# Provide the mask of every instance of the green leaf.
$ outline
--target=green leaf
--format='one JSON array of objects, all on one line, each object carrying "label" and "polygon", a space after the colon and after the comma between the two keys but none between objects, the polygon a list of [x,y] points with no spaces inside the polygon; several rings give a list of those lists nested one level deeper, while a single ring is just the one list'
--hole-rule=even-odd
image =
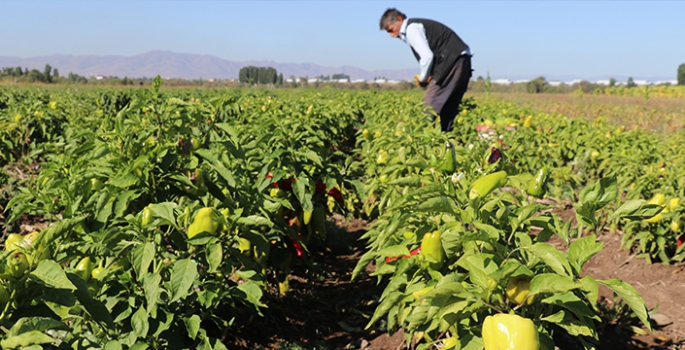
[{"label": "green leaf", "polygon": [[127,173],[116,177],[112,179],[107,183],[115,187],[122,189],[128,188],[132,186],[137,184],[139,180],[139,178],[129,173]]},{"label": "green leaf", "polygon": [[593,307],[596,307],[598,301],[599,295],[599,290],[597,281],[593,277],[589,276],[585,276],[580,280],[581,286],[581,290],[585,292],[587,298]]},{"label": "green leaf", "polygon": [[96,321],[104,324],[111,328],[114,328],[114,321],[109,311],[101,301],[93,299],[93,298],[89,289],[88,283],[75,273],[68,273],[67,276],[69,279],[77,288],[73,293],[89,315]]},{"label": "green leaf", "polygon": [[237,223],[242,225],[253,226],[266,226],[271,227],[273,226],[273,222],[272,222],[268,219],[262,216],[255,215],[251,215],[247,217],[242,217],[237,220]]},{"label": "green leaf", "polygon": [[566,254],[558,250],[553,246],[549,244],[541,242],[539,242],[528,247],[524,247],[521,249],[531,252],[543,261],[556,273],[567,276],[571,276],[572,269],[569,264]]},{"label": "green leaf", "polygon": [[154,243],[150,242],[145,242],[145,243],[136,247],[132,252],[132,264],[135,272],[140,280],[148,271],[149,267],[155,257],[155,248]]},{"label": "green leaf", "polygon": [[34,271],[31,272],[29,276],[36,280],[40,284],[50,288],[61,289],[75,290],[76,288],[67,277],[65,272],[62,269],[59,264],[52,260],[41,260]]},{"label": "green leaf", "polygon": [[633,286],[623,281],[616,279],[612,279],[610,280],[597,280],[597,282],[610,288],[624,300],[637,316],[644,325],[651,331],[651,325],[649,321],[648,312],[644,301],[640,294],[635,289]]},{"label": "green leaf", "polygon": [[376,252],[371,250],[369,250],[363,255],[362,256],[356,265],[353,271],[351,278],[351,280],[354,280],[367,266],[370,263],[374,260],[376,256]]},{"label": "green leaf", "polygon": [[162,278],[159,273],[148,273],[143,276],[141,280],[143,289],[145,295],[146,303],[146,309],[148,313],[152,314],[162,290],[161,288]]},{"label": "green leaf", "polygon": [[176,222],[176,218],[175,211],[178,205],[172,202],[163,202],[149,206],[154,218],[160,218],[164,220],[164,223],[171,225],[178,230],[180,230]]},{"label": "green leaf", "polygon": [[533,277],[530,283],[530,295],[534,295],[544,293],[566,293],[570,291],[582,287],[577,283],[575,282],[573,278],[550,273],[542,273],[544,274],[539,274]]},{"label": "green leaf", "polygon": [[598,209],[602,208],[611,202],[615,200],[618,195],[618,184],[616,176],[613,176],[600,179],[600,185],[602,189],[601,194],[597,202],[597,207]]},{"label": "green leaf", "polygon": [[596,241],[596,237],[595,234],[583,237],[575,241],[569,246],[568,253],[569,262],[575,269],[576,273],[580,274],[581,270],[585,263],[602,250],[604,243]]},{"label": "green leaf", "polygon": [[611,215],[609,220],[612,221],[618,218],[622,218],[630,220],[641,220],[650,218],[660,213],[665,208],[660,205],[654,204],[648,204],[644,199],[637,199],[635,200],[629,200],[625,202]]},{"label": "green leaf", "polygon": [[172,303],[177,300],[184,298],[188,295],[188,291],[198,276],[196,262],[190,259],[184,259],[178,260],[173,264],[170,280],[170,292],[172,293],[172,297],[169,303]]},{"label": "green leaf", "polygon": [[[403,296],[403,294],[399,292],[396,292],[390,295],[377,306],[375,311],[371,319],[365,328],[366,329],[370,328],[373,324],[383,316],[388,313],[388,312]],[[426,311],[427,314],[427,308]]]},{"label": "green leaf", "polygon": [[115,340],[111,340],[107,342],[104,347],[104,350],[121,350],[123,349],[121,344],[119,341]]},{"label": "green leaf", "polygon": [[295,195],[303,210],[309,211],[313,211],[312,194],[308,192],[307,193],[305,185],[310,182],[308,178],[303,174],[298,176],[296,181],[292,185],[293,192]]},{"label": "green leaf", "polygon": [[71,290],[63,289],[59,289],[43,288],[43,298],[46,306],[62,319],[68,318],[70,310],[76,305],[77,299],[74,294]]},{"label": "green leaf", "polygon": [[397,245],[386,247],[378,251],[377,255],[381,257],[398,257],[409,256],[410,252],[409,251],[405,245],[399,244],[401,245]]},{"label": "green leaf", "polygon": [[244,293],[246,300],[256,306],[265,307],[265,306],[260,300],[263,294],[262,290],[258,284],[251,280],[248,280],[247,282],[239,284],[237,288]]},{"label": "green leaf", "polygon": [[402,186],[417,187],[421,187],[423,183],[421,177],[417,176],[407,176],[409,177],[404,177],[396,179],[393,180],[388,182],[387,185],[392,186]]},{"label": "green leaf", "polygon": [[453,206],[453,201],[449,197],[445,196],[440,196],[438,197],[430,198],[422,202],[414,208],[416,211],[423,212],[439,212],[453,214],[455,213]]},{"label": "green leaf", "polygon": [[9,331],[8,336],[15,336],[33,330],[42,332],[48,330],[70,330],[70,327],[64,323],[49,317],[24,317],[17,320],[15,324],[11,327]]},{"label": "green leaf", "polygon": [[541,320],[553,323],[564,329],[572,336],[589,336],[597,339],[597,334],[592,321],[585,318],[577,319],[572,314],[565,310],[561,310],[553,315],[541,318]]},{"label": "green leaf", "polygon": [[588,318],[596,319],[598,321],[601,319],[596,315],[588,305],[587,302],[581,299],[573,293],[557,293],[542,300],[541,302],[545,304],[555,305],[566,309],[574,313],[579,319]]},{"label": "green leaf", "polygon": [[189,337],[194,340],[196,339],[201,323],[201,318],[196,314],[195,314],[190,317],[184,320],[188,334]]},{"label": "green leaf", "polygon": [[208,273],[213,273],[217,271],[221,264],[223,260],[223,252],[222,247],[220,243],[215,243],[208,246],[206,251],[207,256],[206,256],[209,266]]},{"label": "green leaf", "polygon": [[315,152],[312,150],[307,150],[301,153],[301,154],[308,159],[311,160],[318,165],[318,166],[323,167],[323,165],[321,161],[321,157]]},{"label": "green leaf", "polygon": [[125,191],[119,194],[116,199],[114,211],[114,217],[124,217],[128,208],[131,200],[135,199],[141,194],[134,190],[128,190],[130,191]]},{"label": "green leaf", "polygon": [[155,97],[156,97],[159,95],[159,91],[162,84],[162,77],[161,79],[160,75],[157,75],[152,82],[150,89],[150,90]]},{"label": "green leaf", "polygon": [[134,333],[139,337],[137,338],[142,338],[146,337],[149,330],[149,326],[148,315],[145,309],[141,307],[132,315],[131,320],[131,326]]},{"label": "green leaf", "polygon": [[236,181],[234,176],[232,172],[226,168],[210,150],[206,149],[198,149],[195,153],[209,162],[214,170],[223,178],[230,187],[236,187]]},{"label": "green leaf", "polygon": [[26,332],[19,335],[11,336],[6,339],[0,340],[0,346],[4,349],[11,349],[28,347],[28,346],[36,344],[48,344],[53,342],[55,340],[53,338],[39,331],[32,331]]},{"label": "green leaf", "polygon": [[498,267],[494,260],[494,255],[485,253],[478,254],[473,254],[467,255],[458,260],[457,264],[467,270],[469,273],[470,278],[473,283],[485,288],[490,275],[497,271]]}]

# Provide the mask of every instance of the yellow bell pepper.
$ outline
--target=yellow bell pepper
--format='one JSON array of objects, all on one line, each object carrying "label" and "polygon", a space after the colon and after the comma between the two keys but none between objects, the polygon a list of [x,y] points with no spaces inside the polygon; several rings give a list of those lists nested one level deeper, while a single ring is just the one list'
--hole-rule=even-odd
[{"label": "yellow bell pepper", "polygon": [[495,315],[487,316],[484,321],[482,328],[482,336],[485,350],[539,350],[540,346],[539,342],[538,333],[533,322],[527,318],[512,314],[497,314]]},{"label": "yellow bell pepper", "polygon": [[529,296],[530,288],[530,281],[525,279],[511,278],[508,282],[506,290],[506,294],[509,300],[514,303],[519,305],[523,304],[527,305],[531,305],[534,299],[534,296]]}]

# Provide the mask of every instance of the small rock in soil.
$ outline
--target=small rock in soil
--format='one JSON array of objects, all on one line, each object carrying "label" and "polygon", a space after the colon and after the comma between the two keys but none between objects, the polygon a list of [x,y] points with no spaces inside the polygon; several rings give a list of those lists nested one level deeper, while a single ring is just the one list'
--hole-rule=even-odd
[{"label": "small rock in soil", "polygon": [[662,327],[670,324],[674,321],[668,316],[660,313],[657,313],[650,316],[650,318],[654,321],[657,326]]}]

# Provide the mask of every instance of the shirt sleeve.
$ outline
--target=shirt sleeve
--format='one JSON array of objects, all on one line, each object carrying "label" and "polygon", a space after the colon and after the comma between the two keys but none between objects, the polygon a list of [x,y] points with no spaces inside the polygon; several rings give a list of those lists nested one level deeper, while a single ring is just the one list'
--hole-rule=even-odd
[{"label": "shirt sleeve", "polygon": [[434,56],[432,50],[431,50],[425,34],[425,30],[423,24],[419,23],[410,23],[406,29],[406,43],[420,56],[419,62],[421,70],[419,80],[424,83],[428,78],[428,73],[433,63]]}]

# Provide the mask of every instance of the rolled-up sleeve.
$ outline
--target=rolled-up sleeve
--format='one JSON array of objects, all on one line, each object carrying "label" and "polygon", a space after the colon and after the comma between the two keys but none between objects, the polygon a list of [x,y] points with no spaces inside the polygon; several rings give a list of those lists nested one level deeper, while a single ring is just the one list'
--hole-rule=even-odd
[{"label": "rolled-up sleeve", "polygon": [[419,23],[410,23],[406,29],[406,42],[418,55],[420,57],[419,62],[421,70],[419,80],[424,83],[428,78],[428,74],[433,63],[434,56],[427,40],[423,24]]}]

